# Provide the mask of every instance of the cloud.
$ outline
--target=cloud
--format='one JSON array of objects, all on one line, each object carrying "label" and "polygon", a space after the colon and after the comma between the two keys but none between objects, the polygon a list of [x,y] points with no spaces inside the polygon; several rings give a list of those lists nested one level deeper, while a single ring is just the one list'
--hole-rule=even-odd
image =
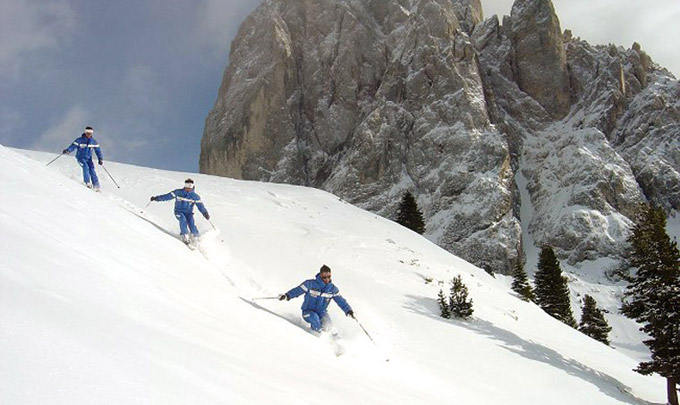
[{"label": "cloud", "polygon": [[151,114],[160,116],[164,109],[168,97],[165,93],[165,88],[159,84],[157,78],[160,75],[151,66],[145,65],[136,65],[127,68],[119,86],[119,96],[123,101],[128,111],[127,114],[131,114],[142,117],[143,116],[147,117]]},{"label": "cloud", "polygon": [[19,131],[22,126],[22,116],[20,112],[16,110],[4,107],[0,107],[0,139],[9,139],[20,136]]},{"label": "cloud", "polygon": [[[145,150],[149,143],[148,139],[139,136],[140,132],[145,133],[147,124],[141,119],[133,119],[123,123],[107,117],[101,120],[97,118],[97,114],[85,109],[82,105],[78,104],[71,107],[66,113],[51,125],[30,144],[27,149],[48,151],[58,153],[70,145],[72,141],[81,135],[86,126],[91,126],[95,129],[94,137],[101,146],[105,159],[124,157],[139,150]],[[129,133],[124,128],[135,128],[134,133]]]},{"label": "cloud", "polygon": [[55,0],[40,1],[32,0],[0,0],[0,51],[0,79],[15,79],[21,72],[22,60],[28,54],[38,51],[57,48],[61,39],[73,32],[75,25],[75,14],[69,3],[65,1]]},{"label": "cloud", "polygon": [[220,57],[226,55],[229,50],[230,42],[235,36],[240,25],[251,12],[260,4],[261,0],[205,0],[201,2],[198,11],[198,16],[199,20],[198,29],[199,39],[204,43],[213,48],[214,53]]},{"label": "cloud", "polygon": [[47,128],[31,145],[30,149],[58,152],[69,146],[70,142],[81,134],[85,126],[89,125],[88,122],[89,112],[79,105],[75,105],[69,109],[65,116],[59,121]]},{"label": "cloud", "polygon": [[611,43],[626,48],[630,48],[634,42],[639,43],[644,51],[648,53],[655,62],[677,74],[680,73],[680,56],[677,52],[677,46],[674,40],[680,37],[680,26],[677,22],[680,17],[680,3],[676,0],[657,0],[653,2],[641,2],[637,0],[599,0],[594,2],[590,0],[555,0],[554,4],[563,29],[571,29],[574,35],[582,38],[592,45],[603,45]]}]

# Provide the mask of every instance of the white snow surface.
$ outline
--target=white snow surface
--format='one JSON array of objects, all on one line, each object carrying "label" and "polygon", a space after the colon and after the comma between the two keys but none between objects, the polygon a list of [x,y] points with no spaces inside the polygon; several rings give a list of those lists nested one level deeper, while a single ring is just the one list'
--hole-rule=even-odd
[{"label": "white snow surface", "polygon": [[[79,167],[70,155],[44,166],[54,155],[0,147],[0,174],[4,184],[0,209],[0,404],[442,404],[629,404],[664,403],[666,382],[658,376],[642,376],[632,371],[639,362],[556,321],[534,305],[520,300],[500,281],[397,224],[357,208],[328,193],[304,187],[242,181],[192,173],[180,173],[106,162],[105,166],[120,185],[119,190],[98,166],[103,191],[96,194],[82,185]],[[314,276],[323,263],[333,268],[333,279],[374,342],[332,302],[328,308],[346,353],[337,358],[328,342],[305,331],[299,308],[303,298],[285,302],[251,299],[279,294]],[[197,213],[197,222],[203,235],[200,250],[190,251],[178,240],[172,202],[147,204],[150,197],[181,187],[186,177],[193,177],[216,230]],[[473,320],[445,320],[438,315],[437,292],[459,273],[469,289],[475,310]]]}]

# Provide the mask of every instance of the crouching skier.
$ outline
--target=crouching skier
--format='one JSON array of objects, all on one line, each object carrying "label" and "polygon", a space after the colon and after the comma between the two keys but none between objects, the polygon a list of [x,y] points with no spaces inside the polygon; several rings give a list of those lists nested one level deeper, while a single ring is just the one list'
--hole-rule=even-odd
[{"label": "crouching skier", "polygon": [[315,278],[304,281],[303,283],[287,292],[278,296],[278,300],[289,300],[305,294],[304,300],[301,307],[304,320],[309,323],[312,329],[317,332],[328,331],[331,325],[330,319],[327,313],[327,308],[332,298],[343,311],[345,315],[354,318],[354,313],[351,307],[347,302],[340,294],[338,289],[331,281],[331,269],[324,264]]},{"label": "crouching skier", "polygon": [[201,200],[199,195],[194,190],[194,181],[190,178],[185,180],[184,188],[175,190],[163,195],[153,196],[149,199],[152,201],[167,201],[175,198],[174,213],[179,222],[180,230],[180,235],[184,243],[188,245],[199,237],[200,234],[195,224],[193,213],[193,207],[196,205],[206,220],[210,220],[210,215]]}]

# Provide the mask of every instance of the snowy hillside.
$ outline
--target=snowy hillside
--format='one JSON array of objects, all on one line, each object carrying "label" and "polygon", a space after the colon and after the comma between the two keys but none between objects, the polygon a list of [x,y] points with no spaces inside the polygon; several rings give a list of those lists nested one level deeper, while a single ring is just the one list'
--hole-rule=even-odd
[{"label": "snowy hillside", "polygon": [[[665,396],[664,380],[632,372],[638,362],[554,320],[533,305],[520,301],[508,290],[507,285],[400,226],[315,189],[165,171],[106,162],[106,166],[121,186],[118,190],[100,168],[103,192],[95,193],[82,186],[78,167],[71,156],[44,166],[54,155],[0,148],[0,171],[4,184],[0,216],[0,378],[0,404],[248,404],[261,403],[344,404],[626,404],[663,403]],[[276,295],[315,275],[322,263],[332,267],[334,281],[376,343],[371,342],[358,325],[331,303],[330,312],[346,352],[337,358],[328,342],[305,332],[300,316],[301,298],[288,302],[258,301],[259,309],[249,298]],[[193,178],[218,231],[201,217],[196,218],[203,235],[201,251],[190,251],[179,240],[171,202],[146,205],[150,197],[180,187],[187,175]],[[440,318],[435,298],[441,285],[459,274],[469,287],[475,310],[473,321],[451,321]]]}]

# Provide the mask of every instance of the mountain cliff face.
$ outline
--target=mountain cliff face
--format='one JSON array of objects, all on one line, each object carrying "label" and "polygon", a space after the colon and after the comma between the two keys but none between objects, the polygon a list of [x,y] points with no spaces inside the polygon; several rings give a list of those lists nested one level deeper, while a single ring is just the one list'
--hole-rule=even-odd
[{"label": "mountain cliff face", "polygon": [[[670,210],[680,209],[680,86],[670,73],[656,65],[639,47],[592,46],[562,30],[550,0],[517,0],[501,24],[496,16],[483,20],[480,0],[267,0],[244,21],[232,45],[229,63],[214,107],[207,118],[201,145],[200,172],[239,178],[306,185],[326,189],[357,205],[391,218],[405,189],[414,193],[426,219],[427,236],[444,248],[487,270],[507,273],[522,256],[522,226],[526,226],[534,244],[552,244],[559,256],[572,264],[603,257],[620,258],[634,208],[642,201],[652,201]],[[529,216],[519,219],[521,206],[531,207]]]}]

